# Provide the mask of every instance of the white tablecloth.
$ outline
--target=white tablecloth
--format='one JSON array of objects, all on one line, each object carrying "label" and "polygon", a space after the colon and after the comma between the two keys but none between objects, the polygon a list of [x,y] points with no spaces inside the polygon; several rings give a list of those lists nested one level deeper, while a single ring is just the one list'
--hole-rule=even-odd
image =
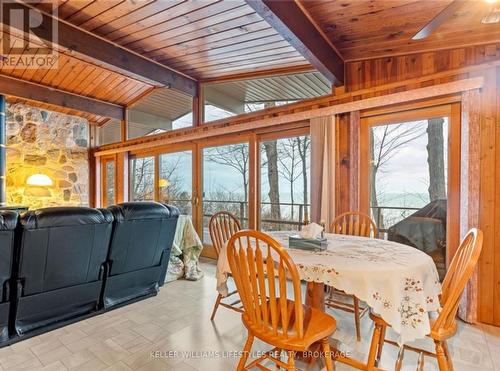
[{"label": "white tablecloth", "polygon": [[187,215],[179,215],[175,234],[165,281],[168,282],[176,280],[180,278],[184,278],[188,280],[197,280],[203,277],[203,273],[198,264],[199,257],[203,248],[203,245],[192,223],[191,217]]},{"label": "white tablecloth", "polygon": [[[399,342],[403,343],[425,337],[430,331],[429,312],[438,310],[441,287],[436,267],[431,257],[415,248],[389,241],[360,237],[326,234],[328,241],[327,251],[316,252],[293,249],[286,249],[296,265],[301,279],[310,282],[321,282],[354,295],[365,302],[400,334]],[[220,254],[217,269],[217,290],[223,295],[227,294],[227,274],[230,270],[225,247]],[[288,246],[288,236],[297,232],[273,232],[269,234],[286,247]]]}]

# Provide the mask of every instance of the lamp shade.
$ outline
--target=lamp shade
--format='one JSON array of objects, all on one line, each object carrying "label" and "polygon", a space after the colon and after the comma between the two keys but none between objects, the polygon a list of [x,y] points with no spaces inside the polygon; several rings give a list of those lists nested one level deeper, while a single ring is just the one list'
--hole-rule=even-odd
[{"label": "lamp shade", "polygon": [[159,179],[159,187],[162,188],[168,187],[170,184],[169,180],[165,179],[161,178],[163,179]]},{"label": "lamp shade", "polygon": [[37,186],[51,186],[53,183],[51,179],[51,178],[44,174],[34,174],[30,176],[29,176],[26,182],[28,184],[26,185]]}]

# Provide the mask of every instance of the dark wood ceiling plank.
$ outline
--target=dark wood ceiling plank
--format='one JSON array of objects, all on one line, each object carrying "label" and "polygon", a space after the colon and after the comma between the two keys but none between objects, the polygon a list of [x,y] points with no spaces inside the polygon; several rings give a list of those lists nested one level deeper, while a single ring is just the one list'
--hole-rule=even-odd
[{"label": "dark wood ceiling plank", "polygon": [[[133,77],[151,84],[159,84],[163,86],[168,86],[186,93],[192,96],[196,95],[197,86],[196,81],[164,66],[142,57],[137,54],[117,46],[116,45],[64,22],[56,20],[59,37],[57,43],[61,47],[68,50],[72,53],[76,53],[90,59],[111,69],[119,71],[123,75]],[[51,41],[52,38],[50,25],[53,19],[50,15],[43,14],[42,25],[37,28],[38,32],[37,36],[41,39]],[[28,5],[16,3],[16,7],[23,6],[28,10]],[[18,27],[22,31],[22,26],[14,24],[10,26]],[[9,6],[10,2],[3,5]]]},{"label": "dark wood ceiling plank", "polygon": [[80,111],[122,120],[124,116],[124,108],[121,106],[69,93],[59,90],[28,82],[22,80],[0,75],[0,93],[11,96],[42,102]]},{"label": "dark wood ceiling plank", "polygon": [[289,42],[293,46],[300,52],[303,57],[307,60],[330,81],[333,85],[342,85],[344,78],[344,63],[341,57],[330,45],[317,30],[314,25],[295,2],[291,1],[253,0],[247,0],[247,3]]}]

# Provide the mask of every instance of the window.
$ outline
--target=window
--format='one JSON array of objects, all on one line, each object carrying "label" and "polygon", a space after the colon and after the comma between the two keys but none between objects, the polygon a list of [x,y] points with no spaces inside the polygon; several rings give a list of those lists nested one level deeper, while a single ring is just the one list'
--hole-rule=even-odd
[{"label": "window", "polygon": [[137,102],[128,111],[127,137],[128,139],[164,133],[168,131],[193,126],[192,107],[192,97],[174,90],[166,88],[161,88]]},{"label": "window", "polygon": [[115,165],[114,161],[107,161],[105,164],[105,178],[106,176],[105,183],[106,201],[104,206],[106,207],[112,205],[116,203],[115,194]]},{"label": "window", "polygon": [[97,137],[96,140],[97,145],[100,146],[108,144],[116,143],[121,141],[121,123],[119,120],[111,119],[104,124],[104,125],[97,127],[96,132]]},{"label": "window", "polygon": [[309,219],[310,207],[310,158],[311,144],[309,135],[283,138],[261,142],[260,146],[261,156],[261,193],[260,216],[260,229],[265,230],[286,230],[299,229],[302,224]]},{"label": "window", "polygon": [[182,214],[188,215],[192,215],[192,207],[191,203],[192,193],[192,151],[184,151],[180,152],[163,154],[159,156],[159,179],[158,183],[159,191],[159,202],[166,203],[172,205],[177,206]]},{"label": "window", "polygon": [[207,84],[203,86],[204,106],[204,122],[208,122],[250,112],[258,111],[263,109],[290,103],[331,93],[331,85],[319,72],[307,72],[305,73],[291,74],[261,78]]},{"label": "window", "polygon": [[204,232],[203,241],[210,243],[210,238],[208,232],[208,222],[211,216],[217,212],[222,211],[228,211],[234,214],[240,221],[243,227],[248,226],[248,212],[249,152],[247,143],[241,143],[215,147],[203,148],[203,226]]},{"label": "window", "polygon": [[155,179],[155,161],[154,157],[151,156],[145,157],[134,158],[130,160],[130,199],[133,201],[152,201],[156,198],[154,197],[155,189],[154,185]]},{"label": "window", "polygon": [[447,248],[448,244],[458,245],[458,222],[454,215],[449,215],[449,210],[457,208],[458,196],[456,191],[459,187],[457,180],[448,176],[450,172],[456,173],[459,162],[459,124],[454,117],[459,117],[459,106],[442,106],[438,107],[371,117],[364,119],[363,139],[368,147],[366,152],[362,152],[362,165],[365,188],[361,195],[368,200],[368,207],[378,227],[380,237],[414,247],[429,254],[433,258],[442,279],[446,271]]}]

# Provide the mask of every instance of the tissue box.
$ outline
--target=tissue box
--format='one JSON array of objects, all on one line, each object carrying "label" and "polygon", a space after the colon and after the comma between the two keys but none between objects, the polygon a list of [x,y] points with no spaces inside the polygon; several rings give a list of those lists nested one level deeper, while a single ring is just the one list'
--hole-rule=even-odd
[{"label": "tissue box", "polygon": [[289,248],[317,251],[323,251],[327,249],[328,242],[326,238],[322,238],[308,239],[302,238],[298,235],[289,236]]}]

